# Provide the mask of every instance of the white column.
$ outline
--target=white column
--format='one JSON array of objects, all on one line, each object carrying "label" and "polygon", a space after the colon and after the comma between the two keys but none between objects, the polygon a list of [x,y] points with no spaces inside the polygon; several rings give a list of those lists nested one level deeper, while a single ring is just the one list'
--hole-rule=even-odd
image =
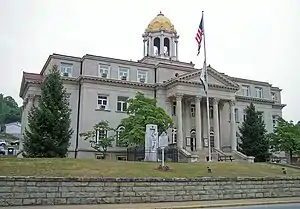
[{"label": "white column", "polygon": [[196,149],[197,151],[202,150],[203,144],[202,146],[201,131],[201,96],[196,96],[195,101],[195,105],[196,109],[195,112],[196,128]]},{"label": "white column", "polygon": [[164,55],[164,36],[163,33],[160,37],[160,50],[159,54],[162,56]]},{"label": "white column", "polygon": [[218,98],[214,98],[213,101],[213,120],[214,136],[214,144],[216,149],[220,150],[220,146],[219,129],[219,100]]},{"label": "white column", "polygon": [[183,135],[182,118],[182,100],[183,96],[182,94],[178,94],[177,96],[176,94],[176,108],[177,124],[177,144],[178,148],[183,149]]},{"label": "white column", "polygon": [[176,60],[178,60],[178,42],[179,41],[175,40],[176,50]]},{"label": "white column", "polygon": [[149,50],[149,56],[153,56],[153,52],[154,54],[153,49],[154,51],[153,42],[153,38],[150,34],[149,37],[149,47],[148,52]]},{"label": "white column", "polygon": [[169,51],[169,55],[172,59],[174,57],[175,49],[174,40],[172,36],[170,43],[170,44],[169,48],[170,47]]},{"label": "white column", "polygon": [[143,56],[146,56],[146,40],[144,38],[143,43]]},{"label": "white column", "polygon": [[231,149],[233,150],[237,150],[236,133],[236,128],[235,115],[234,111],[235,107],[235,103],[234,100],[232,100],[229,102],[230,108],[230,129],[231,145]]}]

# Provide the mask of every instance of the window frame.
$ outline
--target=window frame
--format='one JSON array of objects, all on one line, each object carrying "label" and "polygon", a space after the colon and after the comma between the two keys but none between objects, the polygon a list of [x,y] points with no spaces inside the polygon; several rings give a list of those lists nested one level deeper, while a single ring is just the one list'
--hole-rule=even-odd
[{"label": "window frame", "polygon": [[[108,136],[108,131],[107,130],[103,130],[99,129],[100,130],[96,130],[96,137],[95,141],[97,145],[101,140],[101,139],[109,137]],[[99,136],[103,135],[102,136],[102,137]]]},{"label": "window frame", "polygon": [[[73,63],[71,63],[61,62],[60,65],[60,75],[64,77],[72,77],[73,73],[73,69],[74,69]],[[70,69],[70,73],[66,70],[66,69]],[[68,73],[68,76],[65,75],[65,73]]]},{"label": "window frame", "polygon": [[[126,69],[126,75],[127,73],[126,80],[127,81],[129,81],[129,68],[125,67],[119,67],[118,70],[118,79],[120,80],[124,80],[121,78],[123,78],[125,71]],[[123,74],[122,72],[123,75],[120,75],[121,71],[123,71]]]},{"label": "window frame", "polygon": [[[103,94],[97,94],[97,109],[101,109],[108,110],[109,104],[109,95]],[[106,105],[103,105],[103,101],[106,101]],[[100,105],[99,103],[99,99],[100,100],[102,101]],[[99,97],[106,97],[106,99],[102,98]],[[102,106],[105,106],[103,109]]]},{"label": "window frame", "polygon": [[[242,92],[243,96],[248,97],[250,96],[250,86],[246,85],[242,85]],[[245,91],[247,91],[247,95],[245,95]]]},{"label": "window frame", "polygon": [[235,121],[237,123],[239,123],[240,122],[239,117],[239,110],[240,109],[236,108],[234,109]]},{"label": "window frame", "polygon": [[[137,81],[143,83],[147,83],[148,81],[148,71],[139,69],[137,71]],[[142,82],[141,81],[142,78],[139,78],[139,76],[141,72],[146,73],[144,74],[145,76],[144,80],[146,81]]]},{"label": "window frame", "polygon": [[120,135],[121,129],[124,130],[125,130],[125,129],[124,125],[121,125],[117,128],[116,133],[116,147],[122,147],[119,143],[120,139]]},{"label": "window frame", "polygon": [[[103,78],[110,78],[110,74],[111,66],[108,64],[99,63],[98,66],[98,76],[102,77]],[[107,70],[107,76],[105,77],[102,76],[104,72],[101,73],[100,71],[102,70]]]},{"label": "window frame", "polygon": [[255,87],[256,97],[257,98],[263,98],[263,88],[259,87]]},{"label": "window frame", "polygon": [[[117,109],[116,107],[117,111],[122,112],[126,112],[128,107],[128,106],[127,102],[128,98],[129,97],[117,96]],[[119,102],[121,106],[119,107],[121,107],[120,111],[118,108]],[[120,98],[124,98],[126,100],[124,101],[120,100]],[[124,105],[126,105],[125,111],[124,109]]]},{"label": "window frame", "polygon": [[190,113],[191,117],[195,117],[196,113],[196,108],[195,104],[192,103],[190,106]]}]

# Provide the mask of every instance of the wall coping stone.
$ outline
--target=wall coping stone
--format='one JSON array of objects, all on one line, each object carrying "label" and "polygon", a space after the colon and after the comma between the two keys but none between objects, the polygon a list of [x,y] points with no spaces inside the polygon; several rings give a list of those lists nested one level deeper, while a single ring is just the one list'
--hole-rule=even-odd
[{"label": "wall coping stone", "polygon": [[300,176],[298,177],[233,177],[235,178],[224,177],[212,178],[214,177],[191,178],[134,178],[136,177],[130,178],[98,177],[46,177],[24,176],[0,176],[0,181],[19,181],[34,182],[38,181],[39,182],[66,182],[64,181],[71,182],[205,182],[228,181],[275,181],[296,180],[300,180]]}]

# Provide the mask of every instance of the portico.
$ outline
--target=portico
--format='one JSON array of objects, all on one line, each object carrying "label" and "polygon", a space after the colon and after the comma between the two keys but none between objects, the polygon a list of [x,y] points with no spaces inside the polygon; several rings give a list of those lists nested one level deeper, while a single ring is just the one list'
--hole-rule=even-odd
[{"label": "portico", "polygon": [[[236,150],[236,128],[234,112],[234,101],[213,97],[209,98],[210,133],[208,135],[207,122],[206,97],[197,95],[193,96],[181,94],[177,94],[170,98],[170,100],[177,101],[172,103],[174,112],[172,114],[175,123],[174,126],[177,130],[172,132],[172,138],[180,149],[185,149],[192,152],[200,152],[208,147],[209,140],[211,144],[211,147],[221,151],[221,144],[222,138],[221,131],[223,123],[226,122],[220,115],[224,115],[224,113],[230,115],[230,120],[226,123],[230,123],[229,130],[222,132],[230,135],[226,137],[230,139],[230,144],[232,150]],[[223,108],[226,103],[230,107],[229,109]],[[174,136],[175,133],[178,136]],[[174,108],[175,103],[176,107]]]}]

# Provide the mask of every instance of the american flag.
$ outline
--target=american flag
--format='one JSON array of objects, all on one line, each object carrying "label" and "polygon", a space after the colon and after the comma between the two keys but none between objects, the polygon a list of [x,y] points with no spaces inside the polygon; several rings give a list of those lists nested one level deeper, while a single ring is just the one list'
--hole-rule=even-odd
[{"label": "american flag", "polygon": [[197,31],[196,36],[195,38],[198,44],[198,50],[197,57],[200,53],[202,39],[203,33],[204,35],[203,20],[203,15],[202,13],[202,17]]}]

